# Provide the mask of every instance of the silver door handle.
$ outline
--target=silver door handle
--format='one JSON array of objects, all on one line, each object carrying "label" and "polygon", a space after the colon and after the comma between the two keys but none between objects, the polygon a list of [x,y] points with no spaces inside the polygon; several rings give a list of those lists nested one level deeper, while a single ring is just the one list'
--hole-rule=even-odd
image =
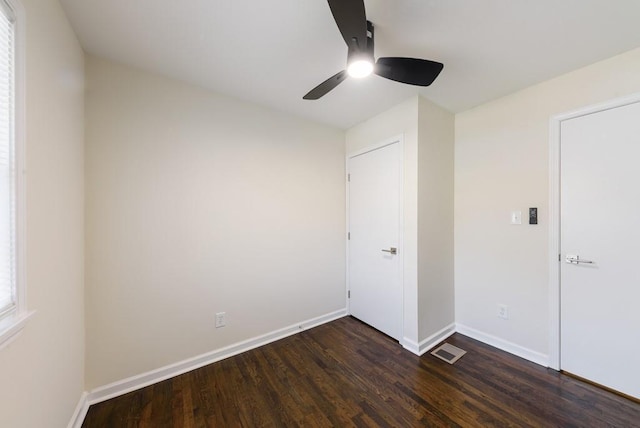
[{"label": "silver door handle", "polygon": [[582,259],[581,260],[579,255],[566,255],[565,262],[571,264],[578,264],[582,263],[589,264],[594,264],[594,261]]},{"label": "silver door handle", "polygon": [[382,249],[381,251],[390,253],[391,254],[397,254],[397,248],[395,247],[390,247],[390,249]]}]

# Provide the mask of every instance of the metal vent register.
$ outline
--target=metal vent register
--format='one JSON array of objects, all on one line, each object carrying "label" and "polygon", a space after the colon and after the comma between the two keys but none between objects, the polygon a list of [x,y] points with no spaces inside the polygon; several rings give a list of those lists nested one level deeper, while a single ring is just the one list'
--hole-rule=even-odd
[{"label": "metal vent register", "polygon": [[431,352],[431,354],[451,364],[453,364],[467,352],[463,350],[447,343],[443,344]]}]

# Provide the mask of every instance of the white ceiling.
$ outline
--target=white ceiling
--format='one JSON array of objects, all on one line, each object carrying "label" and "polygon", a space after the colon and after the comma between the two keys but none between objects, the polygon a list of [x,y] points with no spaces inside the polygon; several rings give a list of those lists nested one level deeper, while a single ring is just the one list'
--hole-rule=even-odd
[{"label": "white ceiling", "polygon": [[368,19],[374,23],[376,31],[376,56],[407,56],[434,60],[446,64],[442,74],[430,87],[420,88],[393,82],[374,75],[362,80],[349,79],[319,101],[305,101],[301,97],[316,85],[345,67],[346,48],[325,0],[60,0],[85,50],[89,53],[206,87],[218,92],[346,129],[381,112],[418,93],[453,112],[459,112],[547,79],[640,46],[640,0],[365,0]]}]

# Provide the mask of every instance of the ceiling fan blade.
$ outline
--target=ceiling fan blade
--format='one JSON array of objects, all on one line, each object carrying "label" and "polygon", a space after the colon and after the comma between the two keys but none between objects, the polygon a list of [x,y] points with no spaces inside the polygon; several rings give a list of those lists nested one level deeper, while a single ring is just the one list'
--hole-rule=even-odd
[{"label": "ceiling fan blade", "polygon": [[377,60],[374,70],[374,73],[382,77],[392,80],[408,84],[420,86],[429,86],[438,77],[444,66],[442,63],[421,59],[397,57],[384,57]]},{"label": "ceiling fan blade", "polygon": [[316,100],[320,98],[332,90],[341,83],[348,77],[346,70],[343,70],[323,82],[307,93],[302,99],[309,100]]},{"label": "ceiling fan blade", "polygon": [[367,42],[367,24],[364,0],[328,0],[328,3],[337,25],[346,43],[350,48],[355,47],[365,51]]}]

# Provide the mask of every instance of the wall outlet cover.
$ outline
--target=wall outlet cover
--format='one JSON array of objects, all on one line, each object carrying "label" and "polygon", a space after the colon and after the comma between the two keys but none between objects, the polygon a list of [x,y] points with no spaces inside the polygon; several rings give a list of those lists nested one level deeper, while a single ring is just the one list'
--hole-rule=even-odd
[{"label": "wall outlet cover", "polygon": [[500,304],[499,306],[498,304],[498,317],[505,320],[509,318],[507,305],[504,305]]},{"label": "wall outlet cover", "polygon": [[220,328],[226,326],[226,317],[225,319],[226,313],[224,312],[219,312],[221,313],[216,313],[215,318],[215,326],[216,328]]}]

